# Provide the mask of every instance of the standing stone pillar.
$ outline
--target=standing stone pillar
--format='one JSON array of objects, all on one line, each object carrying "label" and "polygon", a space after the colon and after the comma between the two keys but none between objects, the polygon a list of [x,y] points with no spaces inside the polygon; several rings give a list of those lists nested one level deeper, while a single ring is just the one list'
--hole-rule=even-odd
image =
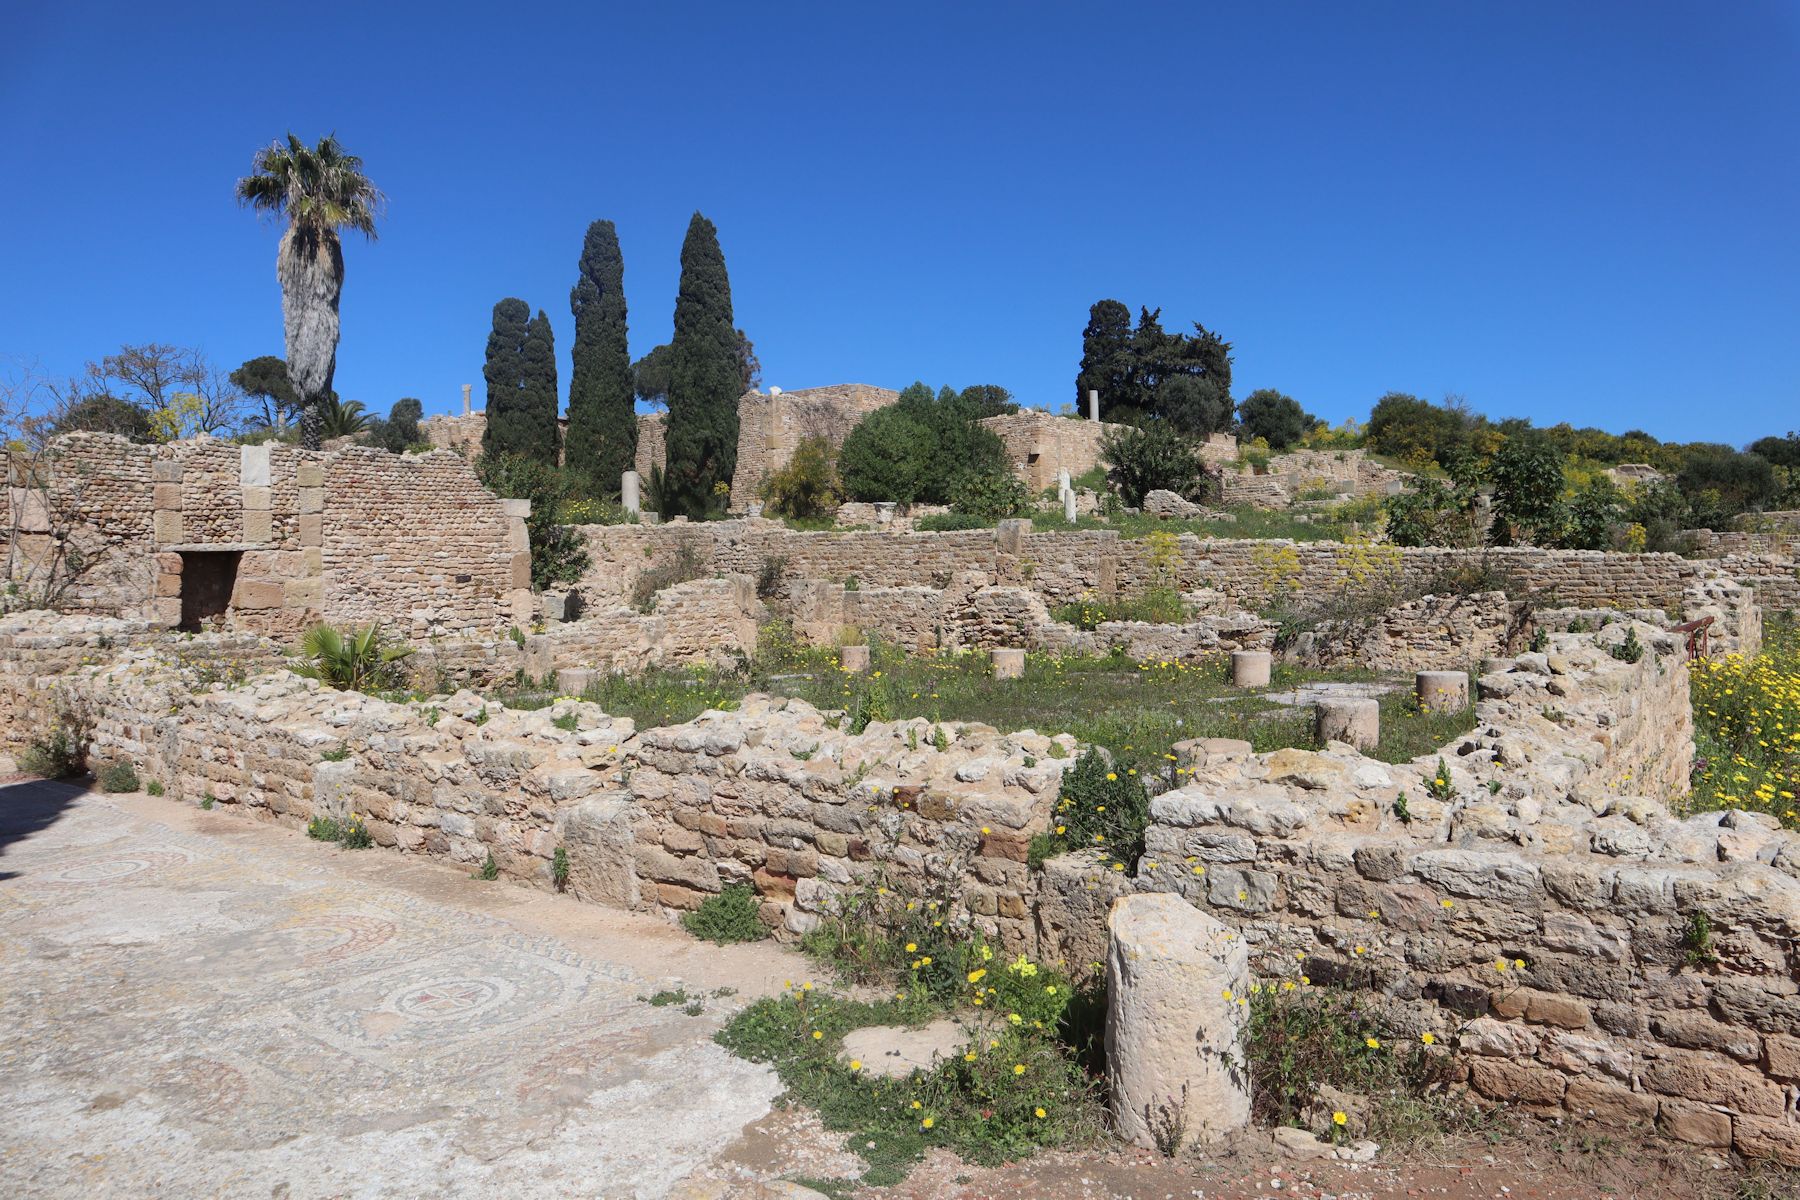
[{"label": "standing stone pillar", "polygon": [[1072,481],[1069,472],[1066,468],[1059,468],[1058,475],[1058,487],[1059,495],[1071,491],[1072,487]]},{"label": "standing stone pillar", "polygon": [[1088,419],[1095,422],[1099,422],[1099,398],[1097,390],[1088,390]]},{"label": "standing stone pillar", "polygon": [[1125,895],[1114,902],[1109,917],[1105,1046],[1115,1128],[1121,1137],[1141,1147],[1155,1148],[1154,1129],[1172,1115],[1185,1121],[1182,1145],[1220,1140],[1247,1126],[1251,1112],[1242,1035],[1248,1019],[1249,964],[1245,941],[1174,893]]},{"label": "standing stone pillar", "polygon": [[862,674],[869,672],[871,661],[871,651],[869,645],[851,645],[840,648],[840,666],[845,673]]},{"label": "standing stone pillar", "polygon": [[1378,745],[1380,724],[1379,702],[1373,699],[1355,698],[1326,698],[1317,702],[1315,710],[1315,739],[1321,747],[1331,741],[1347,743],[1362,751],[1372,750]]},{"label": "standing stone pillar", "polygon": [[640,482],[638,474],[635,470],[627,470],[621,476],[621,505],[628,513],[637,514],[641,512]]},{"label": "standing stone pillar", "polygon": [[471,400],[471,384],[464,384],[462,387],[462,413],[464,417],[470,416],[472,411]]},{"label": "standing stone pillar", "polygon": [[1073,524],[1077,521],[1076,502],[1076,494],[1072,488],[1063,490],[1062,496],[1064,517],[1067,523]]},{"label": "standing stone pillar", "polygon": [[1232,651],[1230,658],[1231,686],[1242,688],[1264,687],[1270,684],[1272,676],[1272,653],[1265,651],[1240,651]]},{"label": "standing stone pillar", "polygon": [[994,677],[998,680],[1021,679],[1025,670],[1025,650],[1016,648],[997,648],[992,651]]},{"label": "standing stone pillar", "polygon": [[1469,680],[1466,672],[1454,671],[1419,671],[1415,677],[1415,693],[1421,710],[1427,712],[1459,711],[1469,705]]}]

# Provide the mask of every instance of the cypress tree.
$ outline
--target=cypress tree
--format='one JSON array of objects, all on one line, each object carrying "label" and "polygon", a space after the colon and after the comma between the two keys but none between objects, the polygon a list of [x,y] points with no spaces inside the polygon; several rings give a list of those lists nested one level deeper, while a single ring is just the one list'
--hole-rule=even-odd
[{"label": "cypress tree", "polygon": [[542,310],[534,320],[525,301],[509,297],[495,305],[484,370],[487,393],[486,425],[483,444],[484,454],[497,457],[511,454],[554,466],[557,450],[555,361],[550,326]]},{"label": "cypress tree", "polygon": [[668,400],[666,484],[672,509],[696,518],[723,506],[722,484],[728,487],[734,471],[738,431],[737,402],[741,394],[739,343],[733,320],[729,280],[713,223],[697,212],[691,220],[681,253],[682,268],[674,317]]},{"label": "cypress tree", "polygon": [[564,462],[597,495],[618,497],[621,474],[635,462],[637,434],[632,363],[629,357],[622,257],[613,221],[597,220],[588,227],[579,264],[579,274],[569,299],[576,324]]},{"label": "cypress tree", "polygon": [[1088,323],[1083,333],[1083,352],[1076,383],[1076,413],[1084,419],[1088,414],[1088,390],[1099,391],[1100,409],[1103,419],[1113,409],[1135,406],[1137,399],[1133,386],[1132,340],[1131,316],[1128,309],[1118,300],[1106,299],[1092,305]]}]

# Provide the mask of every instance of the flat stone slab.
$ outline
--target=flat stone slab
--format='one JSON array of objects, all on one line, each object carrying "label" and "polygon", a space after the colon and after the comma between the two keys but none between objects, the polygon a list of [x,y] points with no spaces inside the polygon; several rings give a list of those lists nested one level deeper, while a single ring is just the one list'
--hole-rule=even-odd
[{"label": "flat stone slab", "polygon": [[[1375,699],[1404,689],[1406,685],[1395,682],[1332,682],[1328,681],[1303,684],[1290,691],[1262,693],[1258,698],[1287,707],[1306,708],[1314,706],[1322,699]],[[1226,698],[1228,703],[1238,702],[1236,698]]]},{"label": "flat stone slab", "polygon": [[855,1030],[846,1035],[839,1058],[842,1063],[861,1062],[861,1071],[891,1078],[902,1078],[917,1070],[929,1070],[936,1064],[959,1052],[970,1036],[968,1030],[956,1021],[942,1018],[922,1027],[888,1026],[871,1026]]}]

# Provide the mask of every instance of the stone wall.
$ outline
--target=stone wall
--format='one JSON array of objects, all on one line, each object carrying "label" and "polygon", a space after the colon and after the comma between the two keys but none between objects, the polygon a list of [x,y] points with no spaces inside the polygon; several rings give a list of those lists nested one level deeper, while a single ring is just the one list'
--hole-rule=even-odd
[{"label": "stone wall", "polygon": [[[1672,1137],[1800,1162],[1800,837],[1744,812],[1673,818],[1692,760],[1687,670],[1679,639],[1621,618],[1594,633],[1552,633],[1547,651],[1490,661],[1479,681],[1476,730],[1409,764],[1381,764],[1340,746],[1254,755],[1245,743],[1214,739],[1178,746],[1178,785],[1157,795],[1136,879],[1084,854],[1062,856],[1034,873],[1025,864],[1030,837],[1045,828],[1073,742],[951,724],[942,750],[928,721],[876,723],[854,736],[802,702],[751,696],[740,710],[646,731],[576,701],[522,714],[467,693],[409,705],[331,691],[284,672],[209,681],[167,645],[120,646],[143,625],[36,615],[0,623],[1,735],[12,744],[43,729],[62,707],[84,712],[96,761],[125,758],[178,799],[300,824],[315,815],[362,815],[379,845],[477,864],[490,853],[507,876],[548,887],[555,849],[567,849],[574,893],[591,901],[670,912],[691,908],[733,881],[754,886],[767,923],[794,937],[868,881],[932,897],[1009,947],[1083,963],[1098,958],[1106,900],[1121,890],[1175,893],[1237,930],[1263,979],[1303,977],[1356,990],[1371,1022],[1404,1042],[1432,1033],[1477,1093],[1534,1110],[1658,1124]],[[1689,962],[1697,913],[1710,922],[1712,962]],[[1649,652],[1630,665],[1606,650],[1634,630]]]},{"label": "stone wall", "polygon": [[854,576],[863,587],[944,586],[957,571],[979,571],[993,585],[1027,587],[1049,603],[1137,594],[1163,583],[1183,590],[1215,588],[1245,608],[1263,608],[1278,600],[1321,596],[1381,572],[1398,571],[1409,590],[1424,589],[1446,569],[1489,566],[1511,573],[1523,584],[1567,604],[1678,609],[1687,585],[1717,569],[1670,554],[1628,554],[1519,548],[1480,550],[1374,547],[1328,542],[1298,543],[1275,540],[1177,538],[1173,564],[1165,569],[1147,541],[1122,539],[1112,530],[1033,532],[1029,521],[1007,521],[997,529],[932,533],[794,531],[772,520],[734,520],[668,527],[631,525],[581,527],[593,564],[577,587],[591,606],[629,594],[639,575],[686,543],[708,573],[738,572],[755,576],[767,559],[782,558],[789,578],[843,581]]},{"label": "stone wall", "polygon": [[[1637,664],[1618,663],[1600,647],[1625,634],[1622,621],[1595,635],[1553,634],[1549,652],[1494,662],[1480,681],[1477,731],[1445,750],[1446,784],[1435,786],[1436,760],[1396,767],[1361,758],[1344,748],[1251,755],[1246,744],[1215,741],[1184,747],[1191,783],[1155,798],[1138,889],[1175,891],[1242,933],[1263,978],[1300,978],[1362,990],[1375,1022],[1406,1042],[1428,1034],[1460,1051],[1463,1075],[1480,1095],[1546,1112],[1566,1111],[1618,1124],[1657,1122],[1672,1137],[1800,1162],[1795,1086],[1800,1074],[1800,838],[1745,812],[1672,819],[1666,802],[1684,793],[1691,752],[1686,668],[1676,639],[1639,625],[1650,652]],[[1074,946],[1089,899],[1073,890],[1079,880],[1105,885],[1096,864],[1062,860],[1053,870],[1069,900],[1044,925]],[[1697,913],[1710,921],[1718,962],[1699,967],[1686,960]]]},{"label": "stone wall", "polygon": [[1227,469],[1223,477],[1223,501],[1227,504],[1248,504],[1266,508],[1285,508],[1303,493],[1316,490],[1330,496],[1388,495],[1402,487],[1407,475],[1375,463],[1363,449],[1346,450],[1302,450],[1272,455],[1261,469],[1246,464],[1236,471]]},{"label": "stone wall", "polygon": [[441,414],[423,418],[419,423],[420,438],[435,448],[450,450],[472,460],[480,455],[485,437],[486,423],[485,412],[475,412],[456,416]]},{"label": "stone wall", "polygon": [[1101,465],[1100,443],[1108,433],[1122,430],[1124,426],[1054,415],[1040,409],[1022,409],[1016,413],[985,418],[979,424],[1001,437],[1016,476],[1034,493],[1056,488],[1062,470],[1073,480]]},{"label": "stone wall", "polygon": [[834,457],[849,433],[863,417],[898,400],[898,392],[863,384],[844,385],[765,393],[750,391],[739,400],[739,439],[730,502],[731,512],[742,512],[759,497],[763,480],[787,465],[801,441],[813,437],[825,439]]},{"label": "stone wall", "polygon": [[1468,595],[1426,596],[1410,600],[1364,620],[1336,621],[1297,636],[1289,657],[1315,667],[1354,666],[1386,671],[1414,671],[1442,669],[1451,664],[1470,664],[1505,653],[1523,631],[1526,614],[1500,591]]},{"label": "stone wall", "polygon": [[469,634],[530,617],[529,550],[525,529],[526,502],[496,499],[480,485],[469,462],[455,454],[398,455],[357,446],[321,454],[277,444],[244,446],[203,438],[158,446],[135,445],[108,434],[74,434],[59,442],[59,468],[47,507],[71,526],[70,540],[93,563],[64,605],[72,610],[146,618],[169,627],[183,620],[182,596],[198,586],[192,573],[230,555],[228,604],[216,619],[227,629],[290,635],[319,620],[337,623],[381,620],[408,637]]}]

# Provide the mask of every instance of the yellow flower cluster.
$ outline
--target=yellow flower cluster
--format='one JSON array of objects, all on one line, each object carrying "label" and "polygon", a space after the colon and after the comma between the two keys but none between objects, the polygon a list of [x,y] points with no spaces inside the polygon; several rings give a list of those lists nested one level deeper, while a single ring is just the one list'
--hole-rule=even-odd
[{"label": "yellow flower cluster", "polygon": [[1762,653],[1752,660],[1736,654],[1692,664],[1691,691],[1698,755],[1690,806],[1698,810],[1733,808],[1772,814],[1787,828],[1800,828],[1800,685],[1800,634],[1791,627],[1771,623]]}]

